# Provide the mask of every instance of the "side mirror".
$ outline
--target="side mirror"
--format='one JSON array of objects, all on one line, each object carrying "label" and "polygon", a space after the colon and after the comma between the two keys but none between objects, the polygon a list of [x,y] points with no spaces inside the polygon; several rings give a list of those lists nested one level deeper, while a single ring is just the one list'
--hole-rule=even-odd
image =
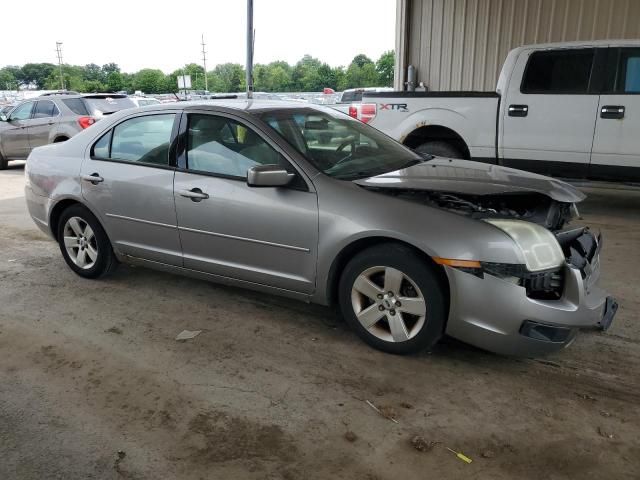
[{"label": "side mirror", "polygon": [[8,120],[8,117],[6,115],[2,114],[0,114],[0,121],[5,122],[9,121]]},{"label": "side mirror", "polygon": [[278,165],[260,165],[249,168],[247,172],[247,185],[253,187],[279,187],[288,185],[293,179],[295,175],[286,171],[285,169]]}]

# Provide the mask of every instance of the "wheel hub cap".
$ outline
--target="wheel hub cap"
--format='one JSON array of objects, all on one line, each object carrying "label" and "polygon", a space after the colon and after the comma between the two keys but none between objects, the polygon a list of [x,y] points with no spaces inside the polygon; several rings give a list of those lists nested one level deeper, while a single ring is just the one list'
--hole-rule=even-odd
[{"label": "wheel hub cap", "polygon": [[352,288],[351,298],[354,311],[358,320],[367,331],[381,340],[392,342],[401,342],[409,340],[414,337],[420,332],[426,321],[426,303],[423,295],[415,282],[406,274],[392,267],[378,266],[367,269],[357,277]]}]

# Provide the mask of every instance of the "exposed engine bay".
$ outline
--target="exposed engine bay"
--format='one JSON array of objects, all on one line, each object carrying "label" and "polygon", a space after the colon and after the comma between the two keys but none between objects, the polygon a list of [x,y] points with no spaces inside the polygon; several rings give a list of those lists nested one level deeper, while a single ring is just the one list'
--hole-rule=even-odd
[{"label": "exposed engine bay", "polygon": [[407,190],[376,188],[370,188],[386,194],[413,201],[419,202],[474,218],[499,218],[523,220],[539,224],[555,233],[560,230],[571,220],[574,209],[573,204],[559,202],[539,193],[488,195],[468,195],[453,193],[419,190]]}]

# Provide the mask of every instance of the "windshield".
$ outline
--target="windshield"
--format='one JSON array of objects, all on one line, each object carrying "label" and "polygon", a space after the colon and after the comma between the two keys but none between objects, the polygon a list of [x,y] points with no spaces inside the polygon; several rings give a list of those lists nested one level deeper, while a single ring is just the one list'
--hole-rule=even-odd
[{"label": "windshield", "polygon": [[262,112],[258,116],[267,123],[319,170],[328,175],[340,179],[351,180],[373,176],[407,167],[419,163],[424,159],[380,132],[338,112],[334,114],[309,108],[272,110]]}]

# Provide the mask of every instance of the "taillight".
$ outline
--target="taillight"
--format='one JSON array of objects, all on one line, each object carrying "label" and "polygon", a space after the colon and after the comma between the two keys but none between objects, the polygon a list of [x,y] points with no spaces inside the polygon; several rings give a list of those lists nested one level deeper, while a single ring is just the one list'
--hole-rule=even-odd
[{"label": "taillight", "polygon": [[349,107],[348,114],[352,117],[357,119],[364,123],[369,123],[376,115],[377,111],[376,104],[354,104]]},{"label": "taillight", "polygon": [[78,118],[78,123],[82,129],[85,129],[92,125],[96,122],[96,119],[92,117],[83,116]]},{"label": "taillight", "polygon": [[360,109],[360,115],[359,119],[364,123],[369,123],[376,115],[377,111],[376,104],[361,104]]}]

